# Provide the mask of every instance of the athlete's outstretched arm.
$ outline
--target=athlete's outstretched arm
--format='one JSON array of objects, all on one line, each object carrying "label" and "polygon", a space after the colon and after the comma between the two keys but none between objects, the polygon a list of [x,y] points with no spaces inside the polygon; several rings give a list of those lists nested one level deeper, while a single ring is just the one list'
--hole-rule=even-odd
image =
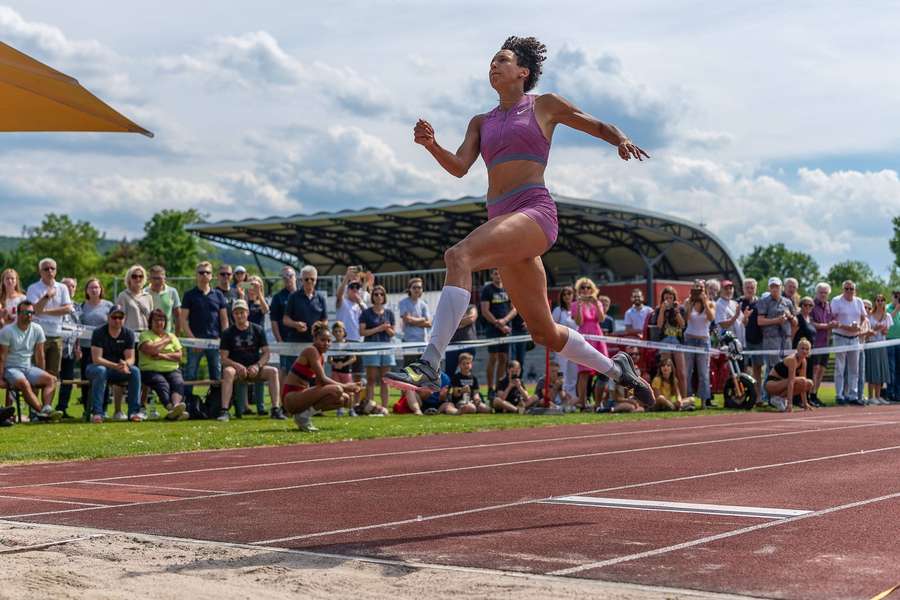
[{"label": "athlete's outstretched arm", "polygon": [[538,98],[539,110],[549,117],[549,124],[562,124],[604,140],[618,148],[618,152],[622,160],[650,158],[646,152],[637,146],[620,130],[613,124],[605,123],[582,111],[564,98],[556,94],[549,93],[542,95]]},{"label": "athlete's outstretched arm", "polygon": [[469,123],[464,140],[457,151],[453,153],[443,148],[436,142],[433,128],[429,122],[420,119],[414,129],[414,141],[424,146],[435,158],[440,165],[449,173],[460,178],[464,176],[477,159],[480,151],[480,128],[481,116],[475,116]]}]

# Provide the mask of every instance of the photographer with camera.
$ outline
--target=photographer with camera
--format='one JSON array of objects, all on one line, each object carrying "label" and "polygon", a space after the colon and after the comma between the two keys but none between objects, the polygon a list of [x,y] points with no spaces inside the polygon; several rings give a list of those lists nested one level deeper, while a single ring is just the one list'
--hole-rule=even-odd
[{"label": "photographer with camera", "polygon": [[[768,373],[776,363],[780,362],[783,357],[792,350],[792,341],[794,330],[798,325],[798,321],[795,315],[795,307],[792,301],[782,295],[782,280],[777,277],[771,277],[768,281],[769,295],[762,298],[757,302],[756,310],[758,314],[757,321],[762,331],[762,349],[771,352],[764,355],[764,372]],[[763,386],[763,400],[768,402],[768,393]]]},{"label": "photographer with camera", "polygon": [[497,393],[492,405],[495,412],[502,413],[515,413],[524,414],[527,408],[538,401],[536,396],[530,396],[521,379],[521,366],[517,361],[513,360],[509,362],[507,375],[498,382]]},{"label": "photographer with camera", "polygon": [[[667,286],[662,290],[660,303],[651,319],[651,323],[655,323],[660,333],[660,342],[668,344],[681,344],[682,334],[686,324],[684,307],[679,304],[676,292],[674,288]],[[660,358],[671,357],[676,367],[676,373],[681,395],[687,396],[685,372],[685,359],[683,353],[674,351],[660,351]]]},{"label": "photographer with camera", "polygon": [[[715,307],[709,297],[703,280],[695,280],[690,292],[690,297],[687,308],[687,325],[684,332],[684,345],[704,349],[703,353],[692,352],[687,354],[685,375],[687,384],[690,390],[689,395],[697,395],[702,401],[701,408],[713,407],[710,385],[710,323],[715,320]],[[698,387],[694,390],[693,381],[693,373],[696,368],[698,376]]]}]

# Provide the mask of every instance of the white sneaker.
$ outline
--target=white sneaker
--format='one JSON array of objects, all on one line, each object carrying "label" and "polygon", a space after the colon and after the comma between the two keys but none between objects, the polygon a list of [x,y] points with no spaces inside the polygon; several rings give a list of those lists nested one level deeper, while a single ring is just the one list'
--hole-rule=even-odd
[{"label": "white sneaker", "polygon": [[786,398],[779,396],[773,396],[775,395],[769,397],[769,404],[776,409],[781,412],[785,412],[788,406]]},{"label": "white sneaker", "polygon": [[293,418],[299,429],[304,432],[313,432],[320,431],[311,422],[311,416],[313,411],[310,409],[293,415]]},{"label": "white sneaker", "polygon": [[121,411],[116,411],[112,418],[113,421],[123,422],[128,420],[128,417]]}]

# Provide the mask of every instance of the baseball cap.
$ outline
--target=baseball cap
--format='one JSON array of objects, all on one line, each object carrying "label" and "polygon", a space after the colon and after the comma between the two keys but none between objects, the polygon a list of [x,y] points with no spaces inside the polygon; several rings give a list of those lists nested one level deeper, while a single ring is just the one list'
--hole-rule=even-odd
[{"label": "baseball cap", "polygon": [[235,311],[239,309],[249,310],[248,304],[245,300],[235,299],[232,305],[232,311]]},{"label": "baseball cap", "polygon": [[782,286],[782,281],[780,278],[776,277],[770,277],[768,281],[768,286],[769,286],[775,285]]},{"label": "baseball cap", "polygon": [[730,280],[726,279],[721,281],[721,287],[733,287],[734,285],[732,281]]},{"label": "baseball cap", "polygon": [[125,313],[124,309],[120,306],[116,305],[111,308],[108,314],[109,315],[116,314],[120,314],[125,315]]},{"label": "baseball cap", "polygon": [[234,273],[245,273],[247,272],[245,267],[239,265],[234,268]]}]

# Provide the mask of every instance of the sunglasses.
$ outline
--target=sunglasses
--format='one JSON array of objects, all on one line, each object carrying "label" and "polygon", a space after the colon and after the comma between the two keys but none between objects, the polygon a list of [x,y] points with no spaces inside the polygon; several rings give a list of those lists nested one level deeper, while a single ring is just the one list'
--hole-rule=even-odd
[{"label": "sunglasses", "polygon": [[140,279],[144,279],[144,275],[143,275],[139,273],[135,273],[131,275],[131,279],[136,279],[134,280]]},{"label": "sunglasses", "polygon": [[32,316],[36,313],[35,312],[34,310],[22,310],[17,312],[20,314],[28,316]]},{"label": "sunglasses", "polygon": [[802,302],[801,307],[813,307],[813,304],[809,303],[803,303]]},{"label": "sunglasses", "polygon": [[47,266],[41,268],[42,271],[56,271],[57,269],[57,267]]},{"label": "sunglasses", "polygon": [[124,315],[110,315],[109,318],[111,320],[122,320],[124,319]]},{"label": "sunglasses", "polygon": [[200,275],[211,275],[211,271],[207,270],[202,270],[204,271],[197,271],[197,274]]},{"label": "sunglasses", "polygon": [[317,279],[313,277],[305,277],[301,279],[305,282],[315,282]]},{"label": "sunglasses", "polygon": [[361,285],[357,284],[350,284],[349,286],[348,284],[348,289],[354,290],[358,290],[361,289]]},{"label": "sunglasses", "polygon": [[853,291],[856,289],[853,287],[844,287],[843,290],[846,291]]},{"label": "sunglasses", "polygon": [[231,277],[232,275],[232,273],[228,272],[220,272],[219,275],[221,277]]},{"label": "sunglasses", "polygon": [[374,297],[377,296],[384,296],[386,295],[382,292],[374,292],[370,295]]},{"label": "sunglasses", "polygon": [[417,286],[411,286],[411,289],[423,289],[423,286],[419,286],[421,285]]}]

